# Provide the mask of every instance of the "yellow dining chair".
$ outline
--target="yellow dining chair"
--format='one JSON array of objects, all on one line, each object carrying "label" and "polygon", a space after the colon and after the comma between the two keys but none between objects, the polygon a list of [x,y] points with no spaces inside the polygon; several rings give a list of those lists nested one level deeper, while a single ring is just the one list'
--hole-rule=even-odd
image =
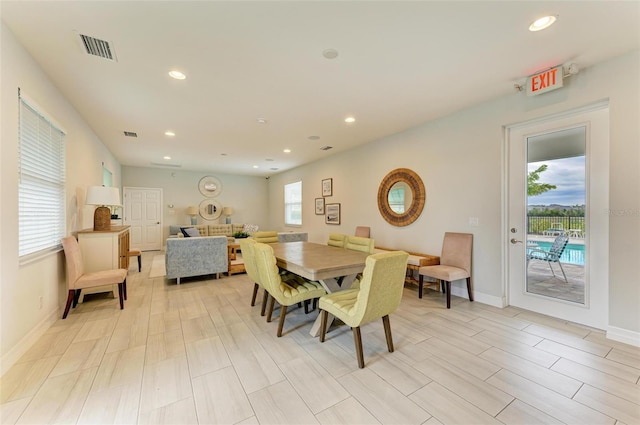
[{"label": "yellow dining chair", "polygon": [[328,240],[327,245],[336,247],[343,248],[345,243],[346,235],[338,233],[331,233]]},{"label": "yellow dining chair", "polygon": [[347,236],[346,238],[345,245],[344,245],[346,249],[363,252],[371,254],[375,253],[374,252],[374,239],[362,237],[352,236]]},{"label": "yellow dining chair", "polygon": [[319,282],[313,282],[296,275],[289,275],[287,281],[283,280],[283,276],[279,272],[274,254],[273,248],[267,244],[259,243],[255,243],[254,248],[256,265],[260,276],[260,281],[271,297],[267,313],[267,321],[270,322],[275,300],[278,301],[281,307],[277,336],[281,336],[288,305],[289,306],[300,303],[304,301],[320,297],[326,294],[325,290]]},{"label": "yellow dining chair", "polygon": [[251,302],[251,306],[254,306],[259,288],[262,287],[264,291],[261,310],[261,316],[265,316],[267,297],[268,299],[268,292],[261,283],[259,274],[255,260],[255,252],[254,247],[257,242],[251,238],[241,238],[239,241],[245,264],[245,269],[247,274],[254,283],[254,287]]},{"label": "yellow dining chair", "polygon": [[120,309],[124,309],[124,302],[127,298],[126,285],[127,270],[123,269],[113,269],[87,273],[84,272],[84,265],[79,245],[75,237],[70,236],[62,239],[62,243],[65,254],[67,268],[68,284],[68,295],[66,304],[62,319],[66,318],[72,303],[74,308],[76,307],[81,293],[81,289],[99,286],[114,284],[118,285]]},{"label": "yellow dining chair", "polygon": [[365,324],[378,318],[382,318],[389,353],[394,351],[389,318],[389,314],[396,310],[402,298],[408,254],[403,251],[391,251],[368,256],[359,289],[350,289],[329,294],[320,298],[319,305],[321,312],[321,324],[320,343],[325,341],[328,313],[333,315],[352,328],[353,332],[359,369],[364,367],[363,351],[360,327]]},{"label": "yellow dining chair", "polygon": [[279,242],[278,235],[279,234],[275,231],[258,231],[253,234],[252,238],[257,242],[262,243],[275,243]]},{"label": "yellow dining chair", "polygon": [[455,280],[465,279],[466,281],[469,300],[473,302],[473,295],[471,285],[471,276],[472,256],[473,234],[446,232],[444,236],[441,256],[439,265],[419,267],[419,291],[422,292],[424,275],[425,276],[437,279],[443,284],[443,289],[446,293],[446,298],[447,308],[450,309],[451,289],[451,282]]}]

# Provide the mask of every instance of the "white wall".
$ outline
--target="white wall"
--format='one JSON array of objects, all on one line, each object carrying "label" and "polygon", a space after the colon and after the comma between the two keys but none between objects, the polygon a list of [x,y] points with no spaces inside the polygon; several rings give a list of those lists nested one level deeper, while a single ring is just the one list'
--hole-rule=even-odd
[{"label": "white wall", "polygon": [[[207,172],[198,172],[168,169],[122,166],[122,177],[123,187],[140,187],[163,188],[163,235],[165,239],[168,235],[168,226],[174,224],[190,224],[190,216],[186,215],[187,206],[199,206],[200,202],[206,199],[199,191],[198,184],[201,178],[208,175],[216,177],[222,183],[222,192],[213,199],[219,202],[223,207],[228,206],[233,207],[234,213],[231,217],[231,223],[247,223],[259,225],[261,229],[265,229],[269,222],[268,211],[268,189],[267,180],[263,177],[242,176]],[[212,221],[204,220],[201,216],[197,216],[198,224],[204,224],[225,223],[225,218],[223,214],[218,220]],[[173,212],[167,205],[174,205]]]},{"label": "white wall", "polygon": [[18,87],[40,106],[41,110],[61,125],[66,132],[67,230],[68,234],[81,228],[92,227],[93,207],[83,205],[87,185],[102,185],[102,163],[113,172],[113,186],[120,186],[120,165],[85,123],[80,115],[66,100],[31,57],[15,39],[12,33],[2,22],[0,26],[1,52],[1,139],[0,154],[1,166],[0,197],[2,201],[2,213],[0,223],[0,268],[1,272],[0,291],[0,354],[2,373],[18,359],[37,337],[41,335],[61,314],[60,308],[66,299],[66,281],[63,255],[60,251],[23,266],[18,265],[18,182],[17,178],[18,124]]},{"label": "white wall", "polygon": [[[269,180],[272,227],[282,226],[282,185],[301,178],[303,182],[303,229],[309,232],[309,240],[324,243],[331,232],[353,233],[356,225],[370,226],[377,245],[427,253],[439,254],[445,230],[474,233],[474,282],[477,300],[499,305],[505,295],[505,278],[502,273],[503,224],[502,215],[503,126],[567,111],[605,99],[610,100],[610,268],[609,273],[610,327],[630,332],[631,339],[640,337],[640,270],[637,265],[640,253],[640,55],[638,51],[586,70],[566,80],[566,88],[533,98],[518,93],[471,108],[341,154],[274,176]],[[377,188],[383,177],[390,171],[398,167],[410,168],[419,174],[426,186],[426,205],[423,213],[415,223],[403,228],[393,227],[383,220],[377,209]],[[325,225],[322,216],[314,216],[314,198],[320,197],[320,181],[329,177],[333,178],[334,195],[325,201],[342,203],[342,222],[341,226]],[[479,218],[479,227],[468,226],[470,216]]]}]

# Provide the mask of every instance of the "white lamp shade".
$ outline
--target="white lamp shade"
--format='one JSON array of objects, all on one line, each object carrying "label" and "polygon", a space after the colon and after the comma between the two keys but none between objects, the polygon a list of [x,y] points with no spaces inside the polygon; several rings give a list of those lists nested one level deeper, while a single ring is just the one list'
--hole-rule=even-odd
[{"label": "white lamp shade", "polygon": [[119,189],[114,187],[96,186],[91,186],[87,188],[86,205],[91,205],[121,206],[120,199],[120,194]]},{"label": "white lamp shade", "polygon": [[231,207],[224,207],[223,209],[223,213],[226,217],[227,216],[233,215],[234,211],[235,210]]},{"label": "white lamp shade", "polygon": [[187,209],[187,215],[197,215],[198,213],[198,209],[194,206],[189,206]]}]

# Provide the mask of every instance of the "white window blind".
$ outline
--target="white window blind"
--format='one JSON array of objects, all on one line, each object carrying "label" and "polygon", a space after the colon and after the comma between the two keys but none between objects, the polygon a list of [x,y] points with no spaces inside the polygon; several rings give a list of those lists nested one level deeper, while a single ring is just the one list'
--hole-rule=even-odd
[{"label": "white window blind", "polygon": [[20,97],[19,124],[19,149],[18,153],[19,191],[19,256],[22,261],[28,256],[59,248],[65,233],[65,154],[64,133]]},{"label": "white window blind", "polygon": [[302,181],[298,181],[290,184],[286,184],[284,188],[285,225],[291,225],[302,226]]}]

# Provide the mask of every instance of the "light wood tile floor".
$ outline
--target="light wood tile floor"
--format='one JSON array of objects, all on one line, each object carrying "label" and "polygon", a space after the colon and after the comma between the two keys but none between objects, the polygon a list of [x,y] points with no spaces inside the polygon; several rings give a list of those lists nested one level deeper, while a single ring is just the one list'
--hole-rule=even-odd
[{"label": "light wood tile floor", "polygon": [[267,323],[249,303],[253,285],[244,273],[216,280],[209,277],[184,279],[180,286],[163,278],[148,278],[153,253],[143,253],[143,271],[130,268],[125,309],[119,311],[117,299],[105,297],[86,301],[53,326],[0,380],[0,411],[2,424],[80,423],[167,424],[345,424],[640,424],[640,348],[605,339],[603,332],[515,308],[499,309],[453,296],[451,310],[446,309],[443,295],[429,290],[421,301],[415,287],[407,286],[399,310],[390,317],[396,351],[388,354],[381,320],[362,327],[366,368],[358,370],[351,330],[340,324],[332,328],[324,345],[308,334],[317,311],[306,316],[301,308],[288,311],[283,338],[275,337],[277,322]]}]

